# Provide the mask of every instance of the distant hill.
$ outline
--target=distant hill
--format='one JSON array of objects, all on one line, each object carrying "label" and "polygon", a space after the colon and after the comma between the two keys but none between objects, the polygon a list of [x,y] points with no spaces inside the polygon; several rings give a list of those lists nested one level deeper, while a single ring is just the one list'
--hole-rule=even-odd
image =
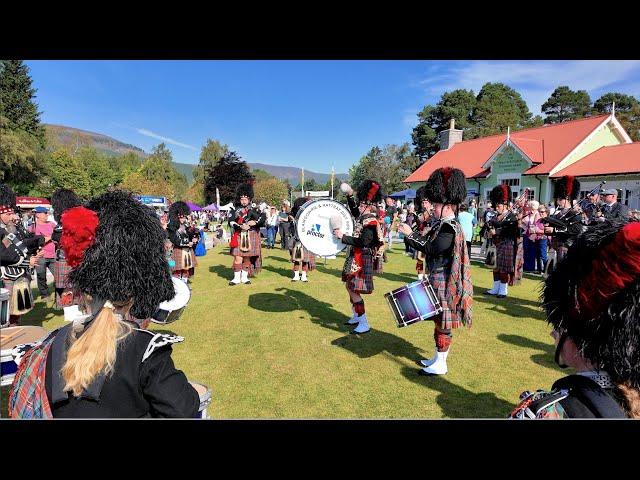
[{"label": "distant hill", "polygon": [[126,144],[111,137],[101,134],[82,130],[70,127],[57,125],[45,124],[47,139],[52,143],[60,144],[66,147],[76,147],[80,148],[86,146],[94,148],[101,153],[114,156],[120,155],[131,152],[145,159],[149,155],[138,147],[130,144]]},{"label": "distant hill", "polygon": [[[259,163],[248,163],[251,169],[261,169],[282,180],[288,179],[293,186],[299,184],[301,177],[301,169],[296,167],[282,166],[277,166]],[[330,180],[331,175],[329,174],[313,172],[305,169],[305,182],[313,178],[318,183],[323,184]],[[336,181],[342,180],[348,178],[348,174],[342,173],[336,173]]]},{"label": "distant hill", "polygon": [[[47,138],[50,144],[58,144],[68,147],[75,147],[80,148],[86,146],[91,147],[104,154],[115,156],[130,152],[134,153],[143,159],[149,155],[140,148],[133,145],[127,144],[105,135],[65,126],[45,124]],[[261,169],[282,180],[288,179],[293,186],[299,183],[301,175],[301,169],[297,167],[279,166],[257,163],[247,163],[251,169]],[[193,170],[196,165],[192,164],[172,162],[176,169],[186,177],[190,184],[193,180]],[[318,183],[326,183],[330,178],[330,174],[305,170],[305,181],[313,179]],[[336,181],[347,179],[349,174],[341,173],[336,173]]]}]

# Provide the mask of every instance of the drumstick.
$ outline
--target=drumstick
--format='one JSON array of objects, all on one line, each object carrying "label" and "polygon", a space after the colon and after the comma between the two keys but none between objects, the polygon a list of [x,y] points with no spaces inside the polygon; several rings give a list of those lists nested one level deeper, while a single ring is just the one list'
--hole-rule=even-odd
[{"label": "drumstick", "polygon": [[3,336],[3,342],[7,342],[14,339],[19,337],[25,333],[25,330],[20,330],[18,331],[6,336]]}]

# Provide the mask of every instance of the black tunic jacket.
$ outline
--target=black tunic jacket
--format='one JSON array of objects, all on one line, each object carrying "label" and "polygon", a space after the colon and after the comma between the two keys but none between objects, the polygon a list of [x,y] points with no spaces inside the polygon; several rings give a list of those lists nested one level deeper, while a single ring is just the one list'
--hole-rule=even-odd
[{"label": "black tunic jacket", "polygon": [[200,402],[198,393],[189,383],[183,372],[176,369],[171,358],[171,344],[179,340],[175,336],[160,334],[143,330],[135,330],[119,345],[113,374],[107,378],[100,376],[77,398],[63,391],[64,381],[60,373],[65,360],[68,347],[67,340],[72,325],[67,325],[58,332],[47,357],[45,387],[54,418],[130,418],[153,417],[192,418],[197,414]]}]

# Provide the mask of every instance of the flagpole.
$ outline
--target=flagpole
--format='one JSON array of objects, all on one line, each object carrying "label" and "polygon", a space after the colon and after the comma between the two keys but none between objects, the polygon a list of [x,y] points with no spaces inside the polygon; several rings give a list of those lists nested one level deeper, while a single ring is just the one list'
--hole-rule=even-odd
[{"label": "flagpole", "polygon": [[335,171],[334,166],[332,166],[331,183],[331,197],[332,201],[334,197],[333,195],[334,189],[334,183]]},{"label": "flagpole", "polygon": [[303,197],[305,196],[304,189],[304,168],[302,168],[301,171],[301,196]]}]

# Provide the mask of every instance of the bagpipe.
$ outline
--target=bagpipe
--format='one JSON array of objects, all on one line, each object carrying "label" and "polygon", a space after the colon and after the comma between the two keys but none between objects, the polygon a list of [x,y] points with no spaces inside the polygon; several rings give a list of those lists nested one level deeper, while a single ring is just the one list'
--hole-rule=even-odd
[{"label": "bagpipe", "polygon": [[[235,218],[229,224],[234,227],[243,225],[248,222],[254,220],[252,221],[258,222],[260,218],[259,212],[254,207],[248,206],[235,211]],[[249,230],[241,229],[238,236],[238,247],[240,251],[247,252],[251,250],[251,242],[249,232]]]},{"label": "bagpipe", "polygon": [[593,204],[589,200],[590,196],[600,192],[606,182],[604,179],[600,184],[591,190],[578,204],[573,206],[566,211],[557,216],[551,216],[541,219],[541,222],[554,228],[553,235],[557,236],[572,237],[584,232],[583,218],[583,214],[586,214],[587,210],[591,208],[595,208],[599,210],[601,206],[589,207]]},{"label": "bagpipe", "polygon": [[[496,216],[487,222],[487,227],[491,229],[495,229],[495,225],[499,222],[504,224],[504,222],[513,224],[518,222],[518,215],[525,212],[527,204],[529,189],[525,188],[521,194],[506,211],[502,216],[502,220],[498,221],[498,216]],[[494,242],[491,242],[487,249],[487,254],[485,260],[485,265],[492,269],[495,269],[497,265],[497,249]]]}]

